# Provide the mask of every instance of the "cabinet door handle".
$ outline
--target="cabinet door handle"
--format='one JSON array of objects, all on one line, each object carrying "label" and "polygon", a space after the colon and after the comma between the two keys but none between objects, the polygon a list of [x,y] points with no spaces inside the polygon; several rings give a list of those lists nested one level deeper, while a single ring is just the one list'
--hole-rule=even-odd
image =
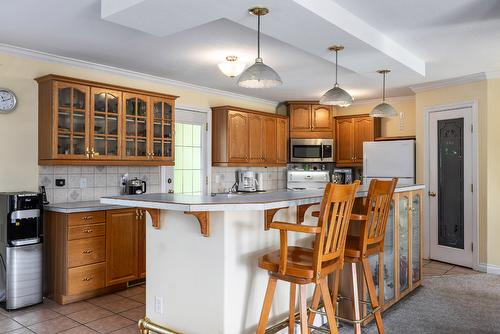
[{"label": "cabinet door handle", "polygon": [[94,231],[91,229],[83,229],[82,232],[85,233],[91,233]]},{"label": "cabinet door handle", "polygon": [[84,220],[90,220],[94,217],[90,216],[85,216],[80,219]]},{"label": "cabinet door handle", "polygon": [[431,191],[429,191],[428,194],[430,197],[435,197],[436,195],[436,193]]},{"label": "cabinet door handle", "polygon": [[89,254],[93,253],[93,250],[83,250],[82,253],[85,254]]},{"label": "cabinet door handle", "polygon": [[93,277],[85,277],[81,280],[84,281],[86,281],[87,282],[93,279]]}]

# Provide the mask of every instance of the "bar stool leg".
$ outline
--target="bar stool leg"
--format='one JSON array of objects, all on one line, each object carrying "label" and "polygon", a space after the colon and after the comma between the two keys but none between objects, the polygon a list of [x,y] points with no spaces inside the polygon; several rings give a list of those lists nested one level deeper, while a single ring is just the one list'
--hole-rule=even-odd
[{"label": "bar stool leg", "polygon": [[294,283],[290,283],[290,293],[289,314],[289,318],[288,333],[290,334],[294,334],[295,332],[295,318],[296,298],[296,284]]},{"label": "bar stool leg", "polygon": [[266,292],[258,326],[256,332],[258,334],[264,334],[265,332],[268,319],[276,286],[277,280],[275,277],[269,276],[268,284]]},{"label": "bar stool leg", "polygon": [[299,293],[300,297],[299,304],[300,302],[299,308],[300,322],[301,334],[309,334],[309,331],[307,319],[307,301],[306,286],[301,284],[300,286],[299,284]]},{"label": "bar stool leg", "polygon": [[[314,291],[311,304],[311,310],[317,310],[319,305],[321,293],[320,287],[316,285]],[[313,325],[315,319],[316,313],[311,311],[310,310],[308,317],[308,323],[309,325]]]},{"label": "bar stool leg", "polygon": [[[378,308],[379,304],[377,295],[375,289],[373,278],[369,262],[367,258],[362,258],[362,265],[366,282],[367,284],[369,295],[371,303],[373,309]],[[381,311],[380,309],[374,313],[374,315],[378,331],[379,334],[384,334],[384,329],[381,316]]]},{"label": "bar stool leg", "polygon": [[[352,263],[351,265],[352,279],[353,298],[352,298],[354,314],[354,320],[358,320],[361,319],[360,312],[359,293],[358,289],[358,285],[357,272],[356,263]],[[359,323],[355,323],[354,326],[354,333],[357,334],[361,334],[361,324]]]},{"label": "bar stool leg", "polygon": [[330,292],[328,288],[327,282],[325,278],[324,278],[320,280],[319,284],[320,290],[321,288],[321,293],[324,304],[325,309],[327,316],[330,333],[335,334],[339,333],[338,332],[335,316],[335,310],[332,304],[332,302]]}]

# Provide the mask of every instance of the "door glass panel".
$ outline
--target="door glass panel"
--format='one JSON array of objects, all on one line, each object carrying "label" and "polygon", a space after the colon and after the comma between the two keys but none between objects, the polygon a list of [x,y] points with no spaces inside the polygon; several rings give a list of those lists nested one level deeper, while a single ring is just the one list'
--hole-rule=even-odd
[{"label": "door glass panel", "polygon": [[107,119],[107,133],[111,135],[117,135],[118,133],[118,118],[115,116],[108,116]]},{"label": "door glass panel", "polygon": [[58,154],[67,155],[71,153],[70,150],[71,149],[70,144],[70,136],[68,135],[59,135],[58,138]]},{"label": "door glass panel", "polygon": [[95,151],[99,153],[99,155],[104,155],[106,154],[105,149],[105,138],[101,137],[95,137],[94,140],[94,147]]},{"label": "door glass panel", "polygon": [[76,109],[84,110],[86,108],[85,103],[85,92],[81,91],[80,90],[75,88],[74,90],[73,88],[73,108]]},{"label": "door glass panel", "polygon": [[95,115],[94,118],[94,132],[97,134],[104,134],[105,132],[105,117],[100,115]]},{"label": "door glass panel", "polygon": [[107,112],[110,113],[115,113],[115,115],[118,111],[118,98],[115,96],[111,94],[107,94]]},{"label": "door glass panel", "polygon": [[95,94],[94,99],[94,111],[101,112],[105,112],[105,101],[106,95],[105,93],[101,93],[99,94]]},{"label": "door glass panel", "polygon": [[[203,181],[202,142],[200,139],[203,132],[203,127],[198,124],[176,123],[175,142],[175,158],[176,162],[174,168],[174,189],[176,193],[199,194],[203,193]],[[164,142],[164,156],[172,156],[172,142]]]},{"label": "door glass panel", "polygon": [[59,107],[68,108],[72,107],[71,106],[71,88],[67,87],[68,88],[62,88],[58,89],[58,103]]},{"label": "door glass panel", "polygon": [[419,194],[414,194],[412,202],[412,251],[412,279],[413,283],[419,281],[421,276],[420,267],[421,269],[420,244],[420,205],[421,200]]},{"label": "door glass panel", "polygon": [[164,138],[167,139],[171,139],[172,135],[172,126],[169,124],[165,124],[164,127]]},{"label": "door glass panel", "polygon": [[117,139],[113,138],[108,138],[107,141],[107,148],[106,146],[107,151],[107,155],[116,156],[118,151],[118,144]]},{"label": "door glass panel", "polygon": [[172,157],[172,143],[170,142],[165,142],[164,145],[164,156],[167,157]]},{"label": "door glass panel", "polygon": [[394,273],[394,224],[395,218],[394,201],[392,201],[388,218],[386,229],[384,245],[384,300],[387,302],[391,300],[395,297]]},{"label": "door glass panel", "polygon": [[131,118],[127,117],[126,122],[126,135],[129,136],[135,136],[136,134],[135,122],[134,118]]},{"label": "door glass panel", "polygon": [[379,274],[379,255],[377,254],[369,257],[369,261],[373,279],[375,287],[375,290],[378,296],[379,286],[379,278],[378,280]]},{"label": "door glass panel", "polygon": [[140,116],[145,117],[146,115],[147,110],[147,106],[146,101],[145,101],[141,99],[137,99],[137,115]]},{"label": "door glass panel", "polygon": [[135,115],[135,98],[131,98],[126,100],[126,114],[129,115]]},{"label": "door glass panel", "polygon": [[153,151],[155,156],[160,157],[162,156],[162,143],[157,141],[156,140],[153,144]]},{"label": "door glass panel", "polygon": [[162,135],[162,123],[160,122],[155,121],[154,126],[154,137],[158,138],[160,137],[161,139]]},{"label": "door glass panel", "polygon": [[135,141],[132,139],[127,139],[126,144],[126,151],[125,149],[126,156],[135,156]]},{"label": "door glass panel", "polygon": [[157,102],[153,104],[155,105],[154,106],[153,111],[154,118],[158,119],[162,119],[162,104],[161,102]]},{"label": "door glass panel", "polygon": [[137,139],[137,156],[146,156],[146,140]]},{"label": "door glass panel", "polygon": [[137,136],[144,137],[146,137],[146,120],[142,119],[139,119],[137,122]]},{"label": "door glass panel", "polygon": [[73,136],[73,154],[80,155],[84,154],[85,152],[85,137],[83,136]]},{"label": "door glass panel", "polygon": [[444,246],[460,249],[464,249],[464,163],[463,159],[464,139],[464,118],[439,120],[437,124],[438,134],[438,238],[438,244]]},{"label": "door glass panel", "polygon": [[408,288],[409,284],[408,273],[409,275],[409,254],[408,235],[409,213],[409,197],[404,195],[400,196],[399,203],[399,246],[399,277],[400,291],[403,292]]},{"label": "door glass panel", "polygon": [[86,92],[77,88],[69,87],[58,88],[57,107],[57,122],[58,134],[57,153],[61,155],[81,155],[85,154],[86,142],[85,132],[86,130]]},{"label": "door glass panel", "polygon": [[71,129],[70,128],[70,112],[63,109],[59,109],[58,116],[58,128],[60,132],[63,131],[63,132],[68,131],[68,133]]},{"label": "door glass panel", "polygon": [[165,102],[164,105],[164,119],[167,120],[171,120],[172,118],[172,106],[168,103]]},{"label": "door glass panel", "polygon": [[85,113],[83,112],[75,112],[77,111],[73,112],[73,132],[77,132],[84,133],[85,131]]}]

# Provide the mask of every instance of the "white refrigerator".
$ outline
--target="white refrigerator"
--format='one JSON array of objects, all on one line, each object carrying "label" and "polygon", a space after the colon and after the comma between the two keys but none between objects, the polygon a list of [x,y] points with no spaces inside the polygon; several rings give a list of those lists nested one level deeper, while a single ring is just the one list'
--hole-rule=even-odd
[{"label": "white refrigerator", "polygon": [[399,141],[390,141],[364,142],[363,147],[364,152],[363,157],[363,184],[369,184],[370,180],[375,178],[380,179],[389,179],[395,177],[399,177],[398,185],[407,185],[415,183],[415,140],[401,140]]}]

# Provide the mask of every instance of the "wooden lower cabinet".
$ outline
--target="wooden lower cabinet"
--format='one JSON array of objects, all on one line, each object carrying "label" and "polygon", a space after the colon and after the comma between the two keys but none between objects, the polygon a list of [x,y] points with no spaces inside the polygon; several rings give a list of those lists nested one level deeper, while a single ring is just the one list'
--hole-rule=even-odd
[{"label": "wooden lower cabinet", "polygon": [[124,209],[67,214],[54,212],[45,212],[44,217],[45,238],[44,243],[44,295],[61,304],[65,304],[85,299],[124,288],[129,281],[145,278],[145,215],[144,210],[133,209]]}]

